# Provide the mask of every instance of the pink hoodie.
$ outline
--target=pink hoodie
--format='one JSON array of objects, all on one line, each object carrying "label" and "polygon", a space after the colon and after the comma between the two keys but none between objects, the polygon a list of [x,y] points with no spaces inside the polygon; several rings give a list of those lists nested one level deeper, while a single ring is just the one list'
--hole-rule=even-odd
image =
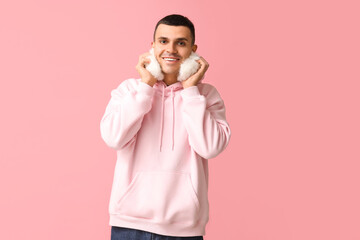
[{"label": "pink hoodie", "polygon": [[209,219],[208,186],[208,159],[215,157],[225,149],[229,142],[231,132],[225,116],[225,108],[224,103],[216,89],[211,84],[201,83],[195,86],[184,89],[179,81],[167,87],[163,81],[159,81],[152,87],[138,79],[128,79],[111,92],[111,98],[100,124],[101,135],[106,144],[110,147],[117,150],[117,157],[109,206],[110,220],[110,225],[138,229],[163,235],[174,236],[196,236],[205,235],[205,227]]}]

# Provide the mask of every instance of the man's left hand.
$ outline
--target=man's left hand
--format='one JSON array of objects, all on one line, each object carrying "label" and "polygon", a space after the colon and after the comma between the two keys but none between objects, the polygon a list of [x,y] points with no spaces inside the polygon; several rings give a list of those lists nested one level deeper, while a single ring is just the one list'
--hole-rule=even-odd
[{"label": "man's left hand", "polygon": [[207,61],[202,57],[201,56],[199,60],[196,61],[200,64],[198,71],[188,78],[188,79],[181,82],[183,86],[184,89],[188,87],[195,86],[198,84],[198,83],[203,77],[205,73],[209,67],[209,65]]}]

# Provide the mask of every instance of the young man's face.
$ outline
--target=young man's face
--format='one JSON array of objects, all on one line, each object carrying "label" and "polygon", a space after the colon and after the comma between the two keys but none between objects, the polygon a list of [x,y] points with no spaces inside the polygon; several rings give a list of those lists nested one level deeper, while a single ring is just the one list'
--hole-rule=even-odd
[{"label": "young man's face", "polygon": [[192,38],[190,28],[183,26],[173,26],[162,24],[160,24],[157,29],[155,33],[155,39],[152,45],[154,49],[154,53],[156,58],[160,64],[162,70],[164,74],[172,74],[177,75],[179,71],[181,63],[187,58],[189,57],[192,51],[196,52],[197,46],[195,45],[191,45]]}]

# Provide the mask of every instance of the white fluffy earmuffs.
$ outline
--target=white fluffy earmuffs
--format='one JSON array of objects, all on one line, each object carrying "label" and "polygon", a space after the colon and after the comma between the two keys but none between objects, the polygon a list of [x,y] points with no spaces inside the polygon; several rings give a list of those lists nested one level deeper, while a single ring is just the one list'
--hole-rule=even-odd
[{"label": "white fluffy earmuffs", "polygon": [[[196,60],[200,60],[200,56],[196,53],[192,52],[190,56],[181,64],[178,76],[178,81],[183,81],[187,79],[192,75],[197,72],[198,69],[200,65]],[[147,57],[151,60],[149,64],[145,64],[146,69],[157,79],[159,80],[163,80],[164,76],[162,72],[161,67],[159,63],[156,59],[154,54],[154,50],[152,47],[149,52],[152,54]]]}]

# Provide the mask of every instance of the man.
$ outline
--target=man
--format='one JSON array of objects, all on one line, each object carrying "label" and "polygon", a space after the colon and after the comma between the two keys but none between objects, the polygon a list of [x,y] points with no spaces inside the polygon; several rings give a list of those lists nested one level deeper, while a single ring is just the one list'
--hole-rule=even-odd
[{"label": "man", "polygon": [[209,219],[208,188],[208,159],[213,158],[222,152],[228,144],[231,134],[229,126],[226,120],[224,103],[216,89],[211,84],[200,83],[209,65],[202,56],[198,61],[200,66],[196,73],[180,83],[177,79],[181,63],[190,56],[191,52],[196,51],[194,26],[188,18],[180,15],[169,15],[160,20],[155,28],[152,47],[165,79],[159,81],[146,69],[145,64],[150,61],[147,57],[149,53],[141,54],[136,68],[140,75],[140,79],[127,79],[111,92],[111,99],[100,122],[101,136],[108,146],[118,151],[109,206],[111,233],[111,239],[173,239],[202,239],[205,234],[205,227]]}]

